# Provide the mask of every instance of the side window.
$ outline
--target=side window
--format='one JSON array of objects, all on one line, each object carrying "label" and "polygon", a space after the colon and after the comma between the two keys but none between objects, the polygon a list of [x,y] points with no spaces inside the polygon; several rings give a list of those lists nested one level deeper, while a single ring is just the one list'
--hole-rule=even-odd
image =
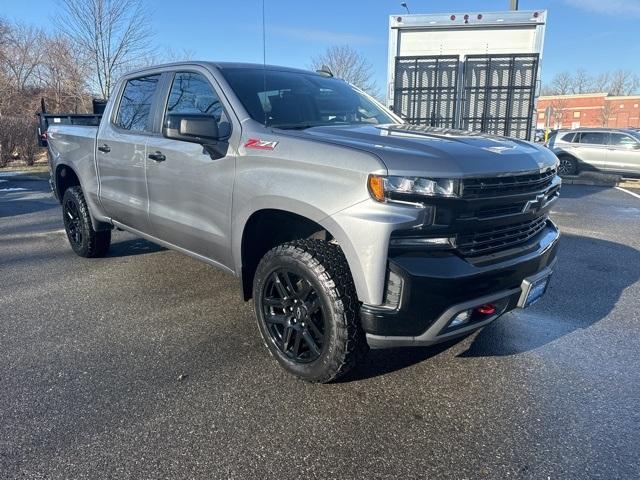
[{"label": "side window", "polygon": [[610,140],[610,145],[624,147],[629,147],[638,144],[638,141],[628,135],[617,133],[612,133]]},{"label": "side window", "polygon": [[603,145],[607,143],[607,133],[603,132],[582,132],[580,139],[580,144],[584,144]]},{"label": "side window", "polygon": [[128,80],[123,91],[116,117],[114,122],[116,126],[126,130],[142,132],[152,132],[152,120],[150,113],[154,95],[160,76],[160,74]]},{"label": "side window", "polygon": [[562,137],[562,141],[570,143],[574,141],[574,137],[576,136],[576,133],[572,132],[570,133],[564,134]]},{"label": "side window", "polygon": [[215,91],[205,77],[199,73],[181,72],[175,73],[167,105],[165,120],[165,126],[167,123],[168,117],[172,115],[187,115],[191,114],[213,116],[217,122],[220,122],[223,112],[222,106],[219,98]]}]

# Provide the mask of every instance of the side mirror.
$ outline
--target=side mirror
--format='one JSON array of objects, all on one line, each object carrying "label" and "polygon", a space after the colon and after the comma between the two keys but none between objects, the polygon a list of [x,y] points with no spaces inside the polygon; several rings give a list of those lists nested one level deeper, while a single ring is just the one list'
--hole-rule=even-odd
[{"label": "side mirror", "polygon": [[180,136],[181,135],[206,139],[217,141],[219,137],[218,124],[214,117],[207,116],[195,116],[190,118],[184,117],[180,120],[179,129]]},{"label": "side mirror", "polygon": [[209,115],[193,114],[169,114],[166,118],[163,130],[163,135],[167,138],[206,145],[222,141],[227,140],[230,135],[230,126],[228,122],[223,122],[219,125],[215,118]]}]

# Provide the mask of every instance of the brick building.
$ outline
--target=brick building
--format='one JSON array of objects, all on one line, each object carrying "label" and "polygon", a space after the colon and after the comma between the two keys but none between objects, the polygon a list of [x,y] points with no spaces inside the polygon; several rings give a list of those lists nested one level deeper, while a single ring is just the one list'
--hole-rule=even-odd
[{"label": "brick building", "polygon": [[550,105],[553,109],[552,117],[549,122],[551,128],[605,127],[620,128],[640,128],[640,96],[610,96],[606,93],[583,94],[548,96],[539,96],[537,104],[537,116],[536,120],[537,128],[544,128],[546,124],[545,111]]}]

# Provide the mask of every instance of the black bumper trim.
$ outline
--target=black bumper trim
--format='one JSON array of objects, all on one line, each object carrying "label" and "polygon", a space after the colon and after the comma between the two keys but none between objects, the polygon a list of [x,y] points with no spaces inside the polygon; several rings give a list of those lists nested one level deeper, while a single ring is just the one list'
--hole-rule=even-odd
[{"label": "black bumper trim", "polygon": [[[389,258],[389,268],[402,278],[403,286],[399,307],[395,309],[363,305],[360,312],[362,325],[367,334],[375,336],[393,336],[414,337],[422,335],[452,307],[510,291],[519,293],[524,279],[535,275],[552,265],[556,256],[559,232],[550,220],[547,227],[535,240],[535,244],[520,255],[488,264],[481,264],[462,258],[454,253],[437,253],[415,252],[399,254]],[[515,301],[510,303],[508,309],[516,308],[519,295],[515,295]]]}]

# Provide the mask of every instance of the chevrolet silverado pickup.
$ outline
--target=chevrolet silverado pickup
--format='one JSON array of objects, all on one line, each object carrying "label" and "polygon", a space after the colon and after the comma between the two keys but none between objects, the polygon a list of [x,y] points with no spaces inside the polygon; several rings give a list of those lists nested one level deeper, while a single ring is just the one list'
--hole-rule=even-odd
[{"label": "chevrolet silverado pickup", "polygon": [[310,382],[328,382],[343,376],[372,348],[433,344],[469,334],[513,309],[527,307],[544,294],[555,264],[559,232],[547,214],[559,195],[558,160],[550,150],[520,140],[407,124],[364,92],[325,72],[317,73],[282,67],[232,63],[190,62],[164,65],[132,72],[119,80],[98,127],[50,124],[47,134],[53,190],[62,205],[64,226],[72,249],[81,257],[103,257],[109,249],[112,228],[122,229],[201,260],[238,277],[244,300],[253,299],[258,327],[269,352],[288,371]]}]

